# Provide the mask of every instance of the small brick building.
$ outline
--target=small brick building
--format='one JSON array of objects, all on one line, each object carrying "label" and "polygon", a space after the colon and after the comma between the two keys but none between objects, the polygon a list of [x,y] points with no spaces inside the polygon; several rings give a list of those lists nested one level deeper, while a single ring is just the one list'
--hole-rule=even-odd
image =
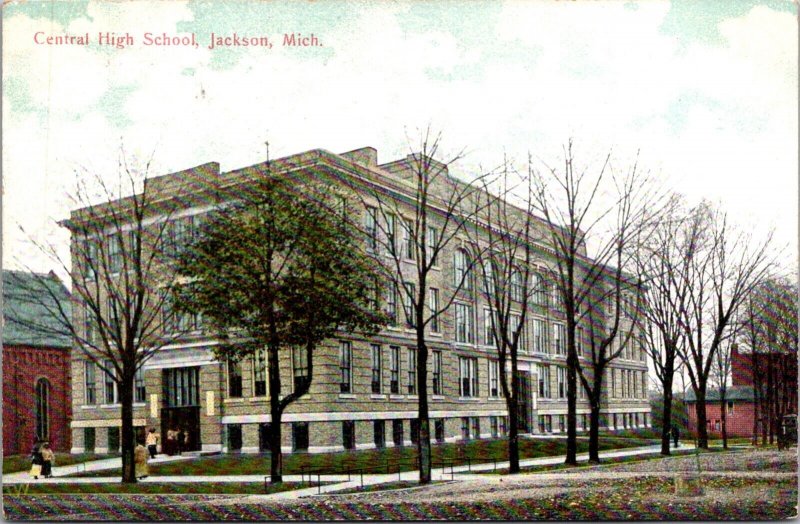
[{"label": "small brick building", "polygon": [[[752,437],[753,433],[755,408],[754,403],[754,394],[752,386],[729,386],[725,393],[726,424],[728,437]],[[706,401],[706,412],[708,436],[714,438],[721,438],[721,412],[720,395],[718,389],[707,390]],[[697,427],[697,416],[695,407],[696,399],[694,392],[690,390],[687,394],[686,401],[688,405],[689,427],[690,432],[695,432]]]},{"label": "small brick building", "polygon": [[[41,304],[43,300],[58,300],[62,307],[69,309],[69,293],[55,274],[39,274],[14,271],[3,271],[3,350],[3,456],[29,453],[36,439],[47,440],[56,451],[70,452],[71,397],[70,374],[70,337],[54,334],[57,328],[57,321],[47,316],[47,308]],[[44,322],[54,328],[51,332],[44,332],[31,326]]]}]

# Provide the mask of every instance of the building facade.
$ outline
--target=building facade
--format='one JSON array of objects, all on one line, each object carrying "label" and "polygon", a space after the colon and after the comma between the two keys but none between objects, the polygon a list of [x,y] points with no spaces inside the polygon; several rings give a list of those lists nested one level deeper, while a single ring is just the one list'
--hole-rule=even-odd
[{"label": "building facade", "polygon": [[[69,296],[58,276],[3,270],[3,455],[28,454],[37,440],[46,441],[57,451],[70,451],[70,427],[72,402],[70,368],[70,337],[50,333],[36,329],[37,325],[48,324],[58,331],[57,320],[50,318],[48,307],[42,307],[42,302],[57,298],[65,308],[69,308]],[[45,287],[53,293],[45,292]]]},{"label": "building facade", "polygon": [[[402,296],[387,290],[381,304],[397,320],[369,340],[344,331],[315,351],[313,379],[308,393],[288,407],[283,417],[283,450],[321,452],[410,445],[415,441],[417,408],[415,331],[402,320]],[[204,330],[201,318],[164,311],[164,330],[179,329],[186,335],[156,353],[136,376],[134,424],[141,433],[147,427],[157,427],[163,436],[171,429],[184,429],[188,450],[254,453],[268,449],[269,396],[265,355],[255,355],[238,363],[217,361],[212,351],[218,342]],[[203,195],[206,187],[223,188],[231,194],[253,177],[272,175],[304,180],[323,178],[342,187],[345,195],[357,193],[365,231],[375,231],[377,197],[406,202],[392,222],[398,243],[404,242],[402,225],[409,217],[414,187],[408,184],[414,156],[379,165],[375,149],[367,148],[336,155],[320,149],[224,173],[216,162],[151,179],[149,187],[163,198],[181,205],[169,218],[169,237],[174,244],[191,239],[204,216],[222,203]],[[433,442],[447,442],[504,436],[507,428],[507,412],[500,385],[496,351],[487,332],[490,312],[474,281],[460,292],[447,312],[429,327],[429,403]],[[565,321],[551,290],[537,295],[532,303],[521,351],[519,370],[523,389],[522,432],[533,434],[566,433],[566,350]],[[104,378],[93,363],[74,350],[72,363],[74,418],[72,425],[73,451],[109,451],[119,447],[120,411],[113,381]],[[638,343],[631,342],[609,371],[603,406],[604,425],[612,429],[650,427],[646,355]],[[466,238],[452,244],[430,276],[431,301],[438,301],[454,288],[469,245]],[[282,385],[304,378],[307,367],[302,355],[287,351],[280,362]],[[588,429],[589,405],[583,394],[579,397],[578,428]],[[551,270],[544,245],[542,259],[536,263],[544,280]],[[149,223],[167,220],[154,214]],[[585,359],[588,349],[584,343],[580,357]],[[73,236],[73,243],[86,240]]]}]

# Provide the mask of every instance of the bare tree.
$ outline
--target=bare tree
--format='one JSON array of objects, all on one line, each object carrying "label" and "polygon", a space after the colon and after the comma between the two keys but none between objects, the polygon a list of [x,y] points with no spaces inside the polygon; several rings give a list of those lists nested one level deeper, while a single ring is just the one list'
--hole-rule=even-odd
[{"label": "bare tree", "polygon": [[509,415],[508,440],[509,472],[516,473],[520,472],[518,435],[520,427],[521,409],[525,402],[520,403],[521,388],[518,367],[518,356],[525,340],[524,333],[528,318],[529,305],[535,293],[544,293],[543,280],[536,278],[534,270],[534,243],[541,240],[535,222],[530,194],[530,176],[511,184],[517,187],[525,187],[521,208],[509,204],[509,182],[510,176],[506,162],[501,179],[503,185],[493,192],[487,183],[481,196],[487,200],[481,218],[481,227],[474,229],[473,244],[485,246],[480,262],[481,279],[482,285],[480,291],[491,311],[487,335],[491,334],[491,340],[486,340],[487,345],[494,345],[498,358],[496,363],[499,382]]},{"label": "bare tree", "polygon": [[[566,464],[577,464],[576,405],[579,379],[589,398],[591,414],[590,439],[590,460],[599,461],[599,429],[601,400],[605,370],[620,355],[633,336],[639,307],[628,307],[633,316],[623,323],[624,296],[638,296],[638,284],[623,270],[631,264],[629,247],[648,215],[648,211],[657,207],[658,202],[652,198],[647,175],[639,169],[637,161],[621,174],[613,167],[611,153],[607,155],[596,171],[576,165],[571,139],[564,151],[563,168],[548,167],[532,171],[534,208],[552,225],[548,230],[555,268],[554,275],[556,290],[564,309],[567,340],[567,395],[568,403]],[[580,324],[589,325],[590,362],[586,366],[579,361],[578,334]],[[589,238],[595,247],[590,255],[586,249]],[[599,303],[608,305],[604,313],[594,306]]]},{"label": "bare tree", "polygon": [[[733,350],[736,345],[734,334],[725,340],[720,346],[715,357],[715,363],[712,369],[712,377],[718,388],[720,416],[721,430],[721,434],[723,442],[723,449],[728,449],[727,414],[727,403],[728,383],[731,377],[732,363],[731,359]],[[735,326],[736,322],[731,323]]]},{"label": "bare tree", "polygon": [[681,198],[673,196],[668,203],[657,225],[640,238],[635,254],[638,277],[644,284],[641,313],[646,327],[643,331],[644,349],[652,361],[662,397],[663,409],[661,427],[661,455],[670,455],[670,432],[672,421],[673,387],[676,370],[680,364],[678,349],[686,342],[677,307],[679,297],[684,296],[686,281],[680,278],[682,254],[686,252],[684,245],[689,240],[685,234],[685,212]]},{"label": "bare tree", "polygon": [[[456,269],[451,286],[435,289],[431,287],[431,273],[446,262],[443,256],[467,239],[466,229],[479,213],[481,204],[478,195],[483,174],[470,184],[460,181],[449,175],[448,166],[462,158],[461,152],[443,163],[434,159],[440,152],[441,134],[433,133],[429,127],[423,134],[417,152],[413,152],[397,168],[408,183],[401,188],[393,188],[387,193],[384,188],[372,185],[357,191],[367,209],[366,233],[371,249],[383,251],[389,258],[389,282],[386,291],[390,317],[403,318],[406,325],[415,329],[417,369],[415,390],[418,396],[418,458],[421,484],[431,482],[431,455],[428,389],[428,332],[441,330],[441,318],[460,294],[473,294],[473,269],[479,254],[465,242],[461,248],[465,255],[462,266]],[[397,295],[402,299],[402,316],[397,313]],[[397,235],[402,231],[402,239]]]},{"label": "bare tree", "polygon": [[706,396],[710,372],[717,353],[733,332],[731,322],[737,309],[767,274],[770,264],[769,255],[770,235],[762,241],[756,241],[748,234],[736,231],[728,222],[726,214],[714,209],[708,203],[701,203],[690,214],[690,237],[692,241],[687,245],[680,277],[684,282],[685,296],[679,297],[678,310],[687,342],[680,352],[680,357],[684,361],[696,399],[698,442],[700,448],[708,448],[706,420]]},{"label": "bare tree", "polygon": [[122,483],[136,483],[133,455],[135,444],[133,413],[135,375],[153,355],[180,335],[179,330],[164,330],[162,314],[172,284],[169,272],[164,270],[166,232],[172,205],[159,200],[147,177],[150,161],[140,170],[129,166],[121,151],[117,183],[109,183],[99,174],[80,176],[72,201],[78,208],[62,224],[72,232],[71,259],[65,259],[54,244],[35,242],[37,247],[59,270],[71,275],[71,301],[69,305],[57,300],[53,288],[42,284],[42,279],[31,280],[37,287],[31,294],[40,297],[39,304],[55,322],[33,321],[28,327],[41,333],[68,336],[73,340],[73,349],[90,365],[97,366],[115,385],[117,393],[107,400],[121,405]]}]

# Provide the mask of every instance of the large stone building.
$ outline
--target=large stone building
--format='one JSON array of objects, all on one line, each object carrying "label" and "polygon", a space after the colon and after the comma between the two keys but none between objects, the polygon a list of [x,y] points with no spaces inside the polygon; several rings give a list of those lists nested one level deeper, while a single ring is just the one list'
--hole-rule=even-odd
[{"label": "large stone building", "polygon": [[71,394],[70,389],[70,337],[64,335],[57,318],[53,317],[51,306],[57,303],[68,311],[70,305],[69,294],[60,279],[56,275],[3,270],[3,351],[3,455],[28,454],[37,440],[47,440],[56,451],[70,451]]},{"label": "large stone building", "polygon": [[[283,449],[289,451],[317,452],[410,445],[415,437],[417,409],[415,331],[399,320],[368,340],[343,332],[314,353],[314,374],[310,392],[289,407],[283,416]],[[190,333],[156,353],[136,377],[134,426],[157,427],[164,436],[168,429],[182,428],[189,434],[188,447],[193,450],[233,452],[258,452],[267,449],[266,430],[270,422],[266,362],[262,354],[238,363],[218,362],[211,351],[217,342],[203,331],[202,318],[175,317],[166,311],[164,325],[190,326]],[[441,320],[430,327],[429,397],[433,439],[439,442],[502,436],[506,432],[507,414],[498,379],[496,351],[486,337],[487,306],[473,285],[462,292]],[[248,180],[268,173],[303,180],[322,177],[352,192],[371,186],[371,191],[359,193],[365,229],[374,230],[376,197],[412,203],[414,187],[408,181],[414,156],[379,165],[375,149],[366,148],[338,155],[319,149],[226,173],[215,162],[149,180],[149,190],[181,206],[169,217],[172,242],[191,237],[198,222],[218,204],[205,193],[209,187],[229,189],[232,196]],[[531,307],[520,364],[524,388],[522,425],[525,433],[564,433],[566,424],[566,356],[563,315],[555,305],[551,291],[538,294]],[[73,451],[105,451],[119,446],[120,411],[113,382],[103,378],[94,365],[74,350],[72,363],[74,418],[72,425]],[[616,429],[650,426],[645,354],[637,344],[629,344],[622,357],[613,363],[603,404],[604,425]],[[431,276],[430,286],[444,293],[453,287],[467,238],[463,244],[453,244]],[[282,384],[291,384],[306,371],[301,357],[287,352],[281,362]],[[582,394],[578,406],[578,428],[587,429],[589,408]],[[543,276],[550,272],[546,245],[541,245],[542,259],[537,262]],[[386,295],[384,306],[396,311],[403,306],[398,296]],[[164,222],[164,217],[152,216],[149,223]],[[398,226],[396,238],[401,239],[403,230]]]}]

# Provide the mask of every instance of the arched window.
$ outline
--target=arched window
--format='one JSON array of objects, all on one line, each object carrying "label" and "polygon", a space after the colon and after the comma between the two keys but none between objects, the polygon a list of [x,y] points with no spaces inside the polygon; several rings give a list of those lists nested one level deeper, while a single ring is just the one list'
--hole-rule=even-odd
[{"label": "arched window", "polygon": [[454,284],[457,288],[460,284],[463,289],[467,290],[471,289],[471,280],[469,272],[469,266],[470,262],[469,257],[466,251],[462,249],[455,250],[454,259]]},{"label": "arched window", "polygon": [[45,378],[41,378],[36,382],[35,389],[35,425],[37,439],[46,441],[49,437],[49,410],[50,382]]},{"label": "arched window", "polygon": [[491,298],[495,291],[495,265],[493,261],[485,260],[483,264],[484,290],[487,295]]}]

